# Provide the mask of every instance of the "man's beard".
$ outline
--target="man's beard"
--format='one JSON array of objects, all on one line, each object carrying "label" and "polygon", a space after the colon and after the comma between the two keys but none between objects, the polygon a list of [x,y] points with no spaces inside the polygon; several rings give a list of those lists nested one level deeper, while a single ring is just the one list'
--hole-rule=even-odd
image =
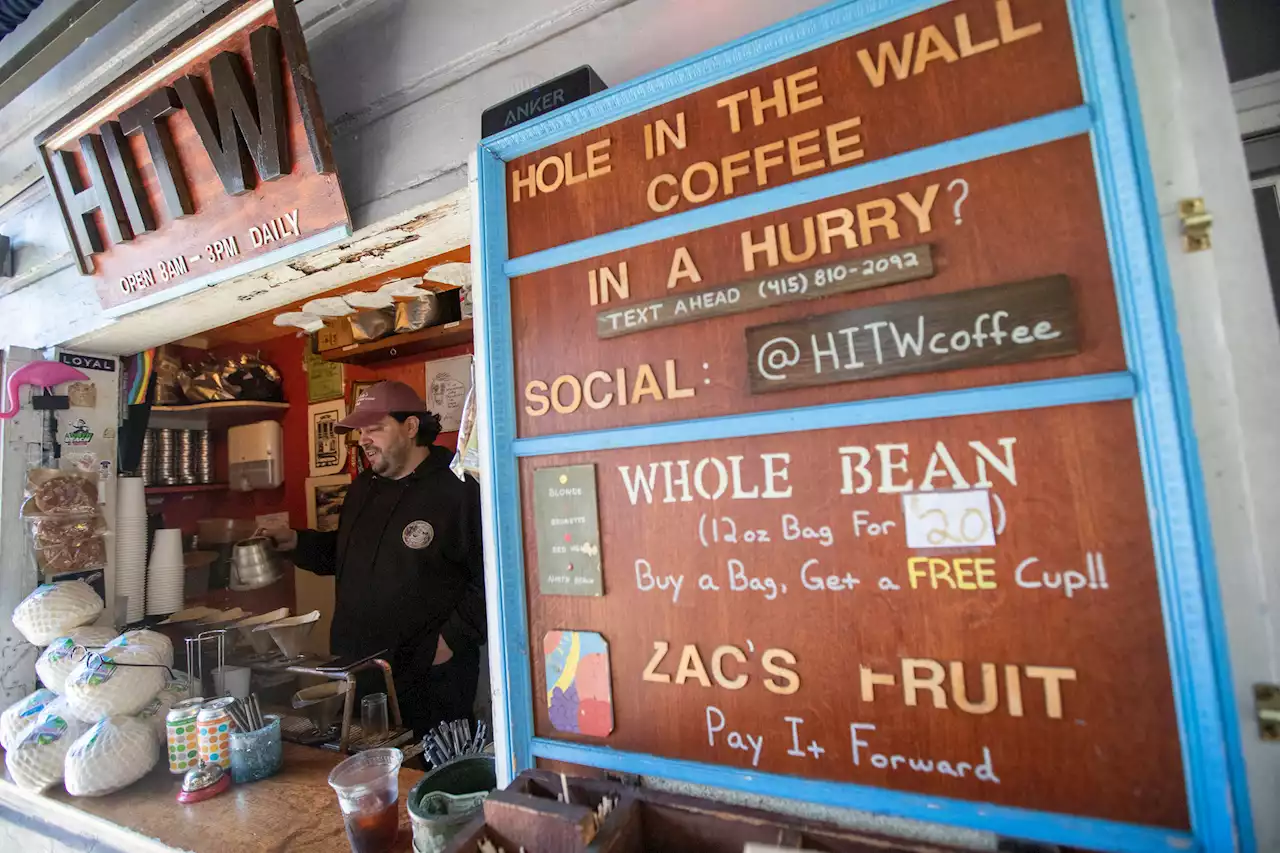
[{"label": "man's beard", "polygon": [[375,474],[386,477],[401,473],[402,468],[407,457],[407,447],[398,447],[396,448],[388,448],[377,453],[371,461],[371,466]]}]

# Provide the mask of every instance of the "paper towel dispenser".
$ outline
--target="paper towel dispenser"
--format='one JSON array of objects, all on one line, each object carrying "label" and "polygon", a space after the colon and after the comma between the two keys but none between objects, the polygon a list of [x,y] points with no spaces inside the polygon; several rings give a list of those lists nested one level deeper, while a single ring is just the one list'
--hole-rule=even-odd
[{"label": "paper towel dispenser", "polygon": [[281,424],[276,421],[269,420],[230,428],[227,432],[229,469],[229,488],[236,491],[246,491],[278,488],[283,482],[283,432]]}]

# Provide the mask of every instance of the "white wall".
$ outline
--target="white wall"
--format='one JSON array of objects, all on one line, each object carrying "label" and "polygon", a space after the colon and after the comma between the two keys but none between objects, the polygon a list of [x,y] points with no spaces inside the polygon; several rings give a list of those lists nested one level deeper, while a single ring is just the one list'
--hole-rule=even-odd
[{"label": "white wall", "polygon": [[[1225,67],[1219,44],[1211,0],[1125,0],[1124,8],[1176,306],[1211,521],[1238,709],[1259,851],[1280,850],[1280,743],[1264,743],[1258,738],[1252,691],[1255,682],[1280,683],[1278,604],[1280,600],[1280,366],[1280,336]],[[1187,254],[1182,250],[1178,200],[1202,196],[1214,218],[1211,251]]]},{"label": "white wall", "polygon": [[[27,546],[25,523],[19,514],[26,486],[26,471],[29,463],[39,464],[42,433],[42,416],[30,408],[31,385],[20,391],[22,407],[12,419],[0,420],[0,541],[3,545],[3,560],[0,564],[0,634],[0,703],[7,707],[32,691],[36,678],[34,665],[40,651],[27,642],[13,624],[10,613],[39,583],[39,571],[32,552]],[[15,348],[5,352],[0,350],[0,376],[10,372],[35,359],[36,353]]]}]

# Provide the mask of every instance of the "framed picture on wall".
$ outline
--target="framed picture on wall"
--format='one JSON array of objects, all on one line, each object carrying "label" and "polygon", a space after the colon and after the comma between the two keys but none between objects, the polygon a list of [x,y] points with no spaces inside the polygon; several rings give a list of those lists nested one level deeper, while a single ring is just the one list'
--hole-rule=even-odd
[{"label": "framed picture on wall", "polygon": [[345,474],[320,477],[309,478],[305,481],[307,498],[307,519],[308,529],[320,531],[332,531],[337,529],[341,509],[352,478]]},{"label": "framed picture on wall", "polygon": [[[381,380],[357,380],[351,382],[350,394],[348,406],[349,411],[353,410],[361,396],[371,387]],[[351,472],[355,474],[363,470],[362,464],[364,460],[359,449],[361,432],[353,429],[347,436],[348,446],[357,448],[357,468]]]},{"label": "framed picture on wall", "polygon": [[304,366],[307,376],[308,402],[314,403],[343,397],[344,364],[325,361],[320,355],[313,353],[308,349],[304,353]]},{"label": "framed picture on wall", "polygon": [[441,432],[455,432],[459,430],[466,398],[471,386],[471,354],[450,358],[427,361],[425,371],[425,400],[429,409],[441,418]]},{"label": "framed picture on wall", "polygon": [[347,408],[344,400],[338,399],[310,405],[308,411],[309,470],[312,476],[317,477],[341,472],[346,464],[346,443],[344,437],[335,431],[336,423],[346,416]]},{"label": "framed picture on wall", "polygon": [[376,384],[379,380],[356,380],[351,382],[350,396],[349,401],[349,409],[353,409],[360,397],[367,389]]}]

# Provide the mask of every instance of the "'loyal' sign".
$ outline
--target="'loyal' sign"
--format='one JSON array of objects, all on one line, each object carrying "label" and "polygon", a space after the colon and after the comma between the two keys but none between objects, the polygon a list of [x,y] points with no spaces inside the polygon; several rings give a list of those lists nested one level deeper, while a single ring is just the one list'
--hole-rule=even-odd
[{"label": "'loyal' sign", "polygon": [[1011,363],[1073,354],[1079,351],[1071,283],[1064,275],[818,316],[746,329],[748,368],[752,393],[916,373]]}]

